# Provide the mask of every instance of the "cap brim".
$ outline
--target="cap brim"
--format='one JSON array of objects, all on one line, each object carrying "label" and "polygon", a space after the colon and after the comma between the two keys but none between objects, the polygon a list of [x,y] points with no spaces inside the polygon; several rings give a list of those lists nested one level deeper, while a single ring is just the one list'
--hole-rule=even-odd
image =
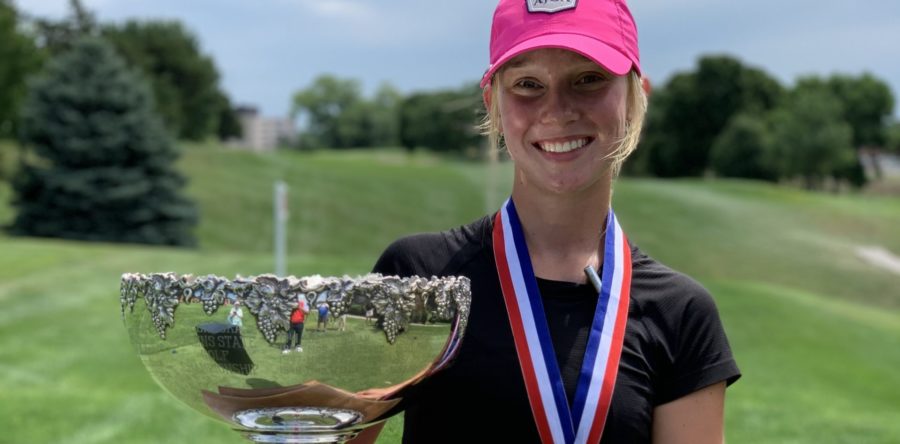
[{"label": "cap brim", "polygon": [[550,34],[535,37],[515,45],[503,54],[490,67],[484,75],[480,84],[482,88],[488,85],[494,73],[504,64],[511,59],[521,54],[532,50],[544,48],[558,48],[570,50],[584,56],[601,66],[612,74],[620,76],[627,74],[632,68],[633,64],[631,59],[619,51],[596,39],[578,34]]}]

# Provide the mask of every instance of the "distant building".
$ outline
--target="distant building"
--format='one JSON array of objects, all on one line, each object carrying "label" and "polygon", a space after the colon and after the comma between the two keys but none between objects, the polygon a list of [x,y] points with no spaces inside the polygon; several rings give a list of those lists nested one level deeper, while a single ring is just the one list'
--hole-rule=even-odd
[{"label": "distant building", "polygon": [[271,151],[279,146],[292,143],[297,138],[297,132],[293,121],[285,118],[273,118],[260,116],[257,107],[247,106],[238,106],[236,110],[242,129],[243,137],[230,143],[257,152]]},{"label": "distant building", "polygon": [[857,151],[859,160],[863,167],[867,176],[871,178],[888,177],[900,177],[900,157],[896,154],[890,153],[878,148],[862,147]]}]

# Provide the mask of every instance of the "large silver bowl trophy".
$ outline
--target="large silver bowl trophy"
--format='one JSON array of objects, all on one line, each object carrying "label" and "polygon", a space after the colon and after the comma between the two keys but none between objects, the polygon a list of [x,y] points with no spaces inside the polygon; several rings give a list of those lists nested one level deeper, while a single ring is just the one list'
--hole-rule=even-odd
[{"label": "large silver bowl trophy", "polygon": [[[402,390],[441,370],[453,358],[465,331],[471,297],[469,280],[463,277],[427,278],[417,277],[403,278],[374,274],[358,277],[280,277],[266,275],[229,280],[215,276],[179,276],[173,273],[123,274],[120,295],[122,314],[131,342],[154,379],[172,395],[206,415],[226,422],[254,442],[307,443],[342,443],[395,412]],[[301,328],[296,321],[304,307],[308,308]]]}]

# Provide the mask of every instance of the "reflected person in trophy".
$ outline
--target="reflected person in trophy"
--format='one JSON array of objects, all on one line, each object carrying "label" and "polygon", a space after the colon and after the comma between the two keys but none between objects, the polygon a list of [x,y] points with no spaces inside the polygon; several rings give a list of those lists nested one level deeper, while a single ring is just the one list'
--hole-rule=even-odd
[{"label": "reflected person in trophy", "polygon": [[653,260],[626,237],[612,209],[613,182],[626,158],[637,146],[646,108],[635,22],[624,0],[500,0],[493,17],[489,65],[481,84],[488,113],[484,127],[494,148],[505,147],[515,167],[512,194],[498,212],[456,229],[402,238],[386,248],[373,272],[404,276],[466,276],[471,280],[472,302],[466,338],[453,365],[404,391],[404,443],[510,442],[519,443],[625,442],[630,443],[722,443],[725,388],[740,377],[712,296],[698,282]]},{"label": "reflected person in trophy", "polygon": [[239,328],[243,326],[243,310],[240,305],[240,301],[236,301],[233,305],[229,312],[227,319],[231,325]]},{"label": "reflected person in trophy", "polygon": [[329,318],[329,305],[325,302],[323,302],[318,305],[317,310],[317,326],[316,331],[320,331],[324,332],[327,331]]},{"label": "reflected person in trophy", "polygon": [[302,296],[297,296],[297,306],[292,309],[290,320],[290,326],[287,335],[287,340],[283,348],[282,354],[286,354],[290,353],[292,346],[292,339],[295,335],[296,337],[295,347],[297,352],[303,352],[302,343],[302,337],[304,326],[305,318],[309,311],[309,307],[306,299]]}]

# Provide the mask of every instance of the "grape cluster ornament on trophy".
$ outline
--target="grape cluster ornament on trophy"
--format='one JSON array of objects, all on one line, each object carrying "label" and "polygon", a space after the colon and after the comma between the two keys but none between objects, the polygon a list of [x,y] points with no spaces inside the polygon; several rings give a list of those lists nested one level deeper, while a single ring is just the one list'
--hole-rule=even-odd
[{"label": "grape cluster ornament on trophy", "polygon": [[198,276],[159,273],[122,275],[120,299],[122,314],[130,340],[153,378],[174,396],[204,414],[228,423],[254,442],[319,443],[344,442],[396,412],[402,392],[449,365],[463,339],[471,301],[470,282],[466,277],[401,277],[373,274],[357,277],[280,277],[266,275],[229,280],[216,276]]}]

